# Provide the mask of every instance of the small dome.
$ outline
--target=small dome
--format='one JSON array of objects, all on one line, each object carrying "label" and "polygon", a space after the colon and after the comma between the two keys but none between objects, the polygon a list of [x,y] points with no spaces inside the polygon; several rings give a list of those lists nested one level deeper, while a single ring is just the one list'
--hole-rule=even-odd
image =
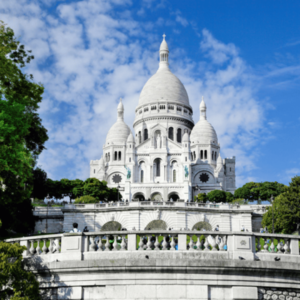
[{"label": "small dome", "polygon": [[165,40],[165,33],[163,36],[163,40],[160,46],[160,51],[169,51],[167,43]]},{"label": "small dome", "polygon": [[189,142],[189,135],[187,132],[183,135],[182,142],[184,143],[185,142]]},{"label": "small dome", "polygon": [[130,133],[127,139],[127,143],[130,142],[130,143],[134,143],[134,138],[131,132]]},{"label": "small dome", "polygon": [[209,144],[212,142],[216,144],[218,143],[218,140],[216,132],[212,125],[206,120],[204,118],[203,120],[199,120],[192,130],[190,138],[192,144],[201,144],[201,143],[205,144]]},{"label": "small dome", "polygon": [[131,130],[130,129],[124,121],[118,119],[116,123],[112,126],[108,132],[106,139],[106,145],[117,144],[125,144],[129,135],[131,134]]},{"label": "small dome", "polygon": [[202,100],[200,104],[200,112],[202,110],[206,110],[206,105],[202,96]]}]

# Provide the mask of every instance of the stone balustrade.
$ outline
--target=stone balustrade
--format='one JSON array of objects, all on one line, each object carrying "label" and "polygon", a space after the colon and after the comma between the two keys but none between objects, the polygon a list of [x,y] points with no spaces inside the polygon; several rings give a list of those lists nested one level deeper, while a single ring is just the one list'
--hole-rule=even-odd
[{"label": "stone balustrade", "polygon": [[219,203],[215,204],[211,203],[184,202],[179,202],[157,201],[143,201],[139,202],[115,202],[96,204],[68,204],[64,206],[64,209],[99,209],[110,208],[114,207],[117,208],[126,206],[127,207],[141,207],[145,206],[147,207],[151,206],[164,207],[184,207],[197,208],[212,209],[233,210],[246,210],[255,212],[260,213],[265,213],[267,205],[242,205],[226,203]]},{"label": "stone balustrade", "polygon": [[[192,231],[188,230],[182,231],[163,231],[152,230],[148,231],[119,231],[76,233],[69,233],[27,237],[14,239],[9,239],[5,242],[14,243],[18,243],[27,247],[27,250],[23,252],[24,257],[36,256],[40,256],[44,259],[50,255],[63,256],[59,259],[70,260],[80,260],[89,259],[88,253],[94,253],[98,255],[102,253],[113,251],[125,251],[130,252],[153,251],[157,252],[176,251],[190,253],[200,252],[213,254],[219,253],[223,253],[223,259],[268,260],[280,260],[296,262],[300,263],[299,246],[300,236],[288,235],[266,234],[261,234],[246,232],[226,232]],[[208,256],[203,256],[204,260]]]}]

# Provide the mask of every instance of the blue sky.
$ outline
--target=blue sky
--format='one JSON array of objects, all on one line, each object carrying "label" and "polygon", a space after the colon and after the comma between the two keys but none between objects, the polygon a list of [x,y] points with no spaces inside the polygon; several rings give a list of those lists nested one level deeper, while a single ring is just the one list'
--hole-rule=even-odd
[{"label": "blue sky", "polygon": [[13,29],[26,48],[32,50],[35,58],[26,71],[33,74],[36,81],[43,83],[45,87],[44,99],[40,107],[40,113],[50,137],[45,150],[39,158],[39,164],[52,179],[71,178],[87,178],[89,174],[89,161],[100,158],[107,131],[116,120],[116,110],[118,99],[123,97],[125,108],[125,120],[131,128],[140,91],[150,76],[156,72],[158,65],[158,50],[164,32],[167,36],[170,52],[170,68],[185,85],[194,111],[194,122],[198,121],[201,95],[206,99],[208,119],[216,129],[221,147],[222,157],[237,156],[237,186],[249,181],[277,181],[287,184],[294,175],[300,175],[299,137],[300,123],[299,85],[300,77],[300,1],[257,1],[147,0],[135,1],[125,0],[45,1],[27,0],[2,0],[0,6],[0,19]]}]

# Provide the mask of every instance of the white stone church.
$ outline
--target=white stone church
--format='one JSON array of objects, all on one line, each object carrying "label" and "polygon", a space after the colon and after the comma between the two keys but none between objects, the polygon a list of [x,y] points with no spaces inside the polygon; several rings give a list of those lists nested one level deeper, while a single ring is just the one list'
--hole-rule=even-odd
[{"label": "white stone church", "polygon": [[159,50],[160,58],[158,71],[147,81],[141,92],[138,104],[135,110],[135,119],[133,125],[135,135],[133,135],[129,127],[124,121],[124,106],[121,99],[117,109],[117,121],[109,130],[103,150],[103,157],[99,160],[91,160],[90,165],[90,176],[107,181],[109,187],[118,187],[125,200],[140,199],[149,199],[158,201],[175,200],[181,199],[188,201],[199,193],[207,193],[213,190],[235,191],[235,157],[222,159],[220,153],[220,146],[216,132],[212,125],[207,120],[207,108],[203,98],[200,104],[200,119],[195,125],[193,119],[193,110],[189,102],[189,98],[183,83],[169,70],[169,49],[164,37]]}]

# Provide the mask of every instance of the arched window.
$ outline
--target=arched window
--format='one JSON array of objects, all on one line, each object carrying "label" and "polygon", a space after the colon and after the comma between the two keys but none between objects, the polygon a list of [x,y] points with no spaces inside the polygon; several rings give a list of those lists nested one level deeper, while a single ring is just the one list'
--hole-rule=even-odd
[{"label": "arched window", "polygon": [[108,153],[108,161],[110,161],[110,153]]},{"label": "arched window", "polygon": [[214,151],[212,151],[212,157],[211,155],[213,161],[214,159]]},{"label": "arched window", "polygon": [[161,171],[160,173],[161,163],[161,159],[157,158],[158,159],[155,159],[154,163],[156,167],[155,169],[155,173],[154,173],[156,177],[160,177]]},{"label": "arched window", "polygon": [[230,171],[231,173],[231,169],[230,167]]},{"label": "arched window", "polygon": [[140,180],[142,184],[144,181],[144,170],[141,170],[140,176]]},{"label": "arched window", "polygon": [[131,149],[131,145],[130,143],[130,147]]},{"label": "arched window", "polygon": [[148,139],[148,130],[146,129],[144,129],[144,141]]},{"label": "arched window", "polygon": [[169,139],[174,140],[174,136],[173,133],[174,129],[173,131],[173,127],[170,127],[169,130],[168,135]]},{"label": "arched window", "polygon": [[107,163],[108,159],[108,156],[106,152],[105,156],[105,160]]},{"label": "arched window", "polygon": [[115,151],[114,160],[118,160],[117,159],[118,154],[117,151]]},{"label": "arched window", "polygon": [[176,182],[176,170],[173,170],[173,182]]},{"label": "arched window", "polygon": [[131,162],[131,158],[129,158],[129,162]]},{"label": "arched window", "polygon": [[203,150],[201,150],[200,153],[200,158],[203,159]]},{"label": "arched window", "polygon": [[204,159],[207,159],[207,150],[205,150],[204,153]]},{"label": "arched window", "polygon": [[119,151],[119,156],[118,157],[120,161],[121,159],[121,151]]},{"label": "arched window", "polygon": [[181,138],[182,132],[181,134],[182,131],[180,127],[177,132],[177,142],[180,143],[181,143]]},{"label": "arched window", "polygon": [[215,160],[217,160],[217,152],[215,152]]},{"label": "arched window", "polygon": [[94,175],[95,173],[95,168],[94,170]]},{"label": "arched window", "polygon": [[187,157],[185,157],[185,161],[187,162]]},{"label": "arched window", "polygon": [[141,131],[139,131],[138,135],[139,143],[141,143]]}]

